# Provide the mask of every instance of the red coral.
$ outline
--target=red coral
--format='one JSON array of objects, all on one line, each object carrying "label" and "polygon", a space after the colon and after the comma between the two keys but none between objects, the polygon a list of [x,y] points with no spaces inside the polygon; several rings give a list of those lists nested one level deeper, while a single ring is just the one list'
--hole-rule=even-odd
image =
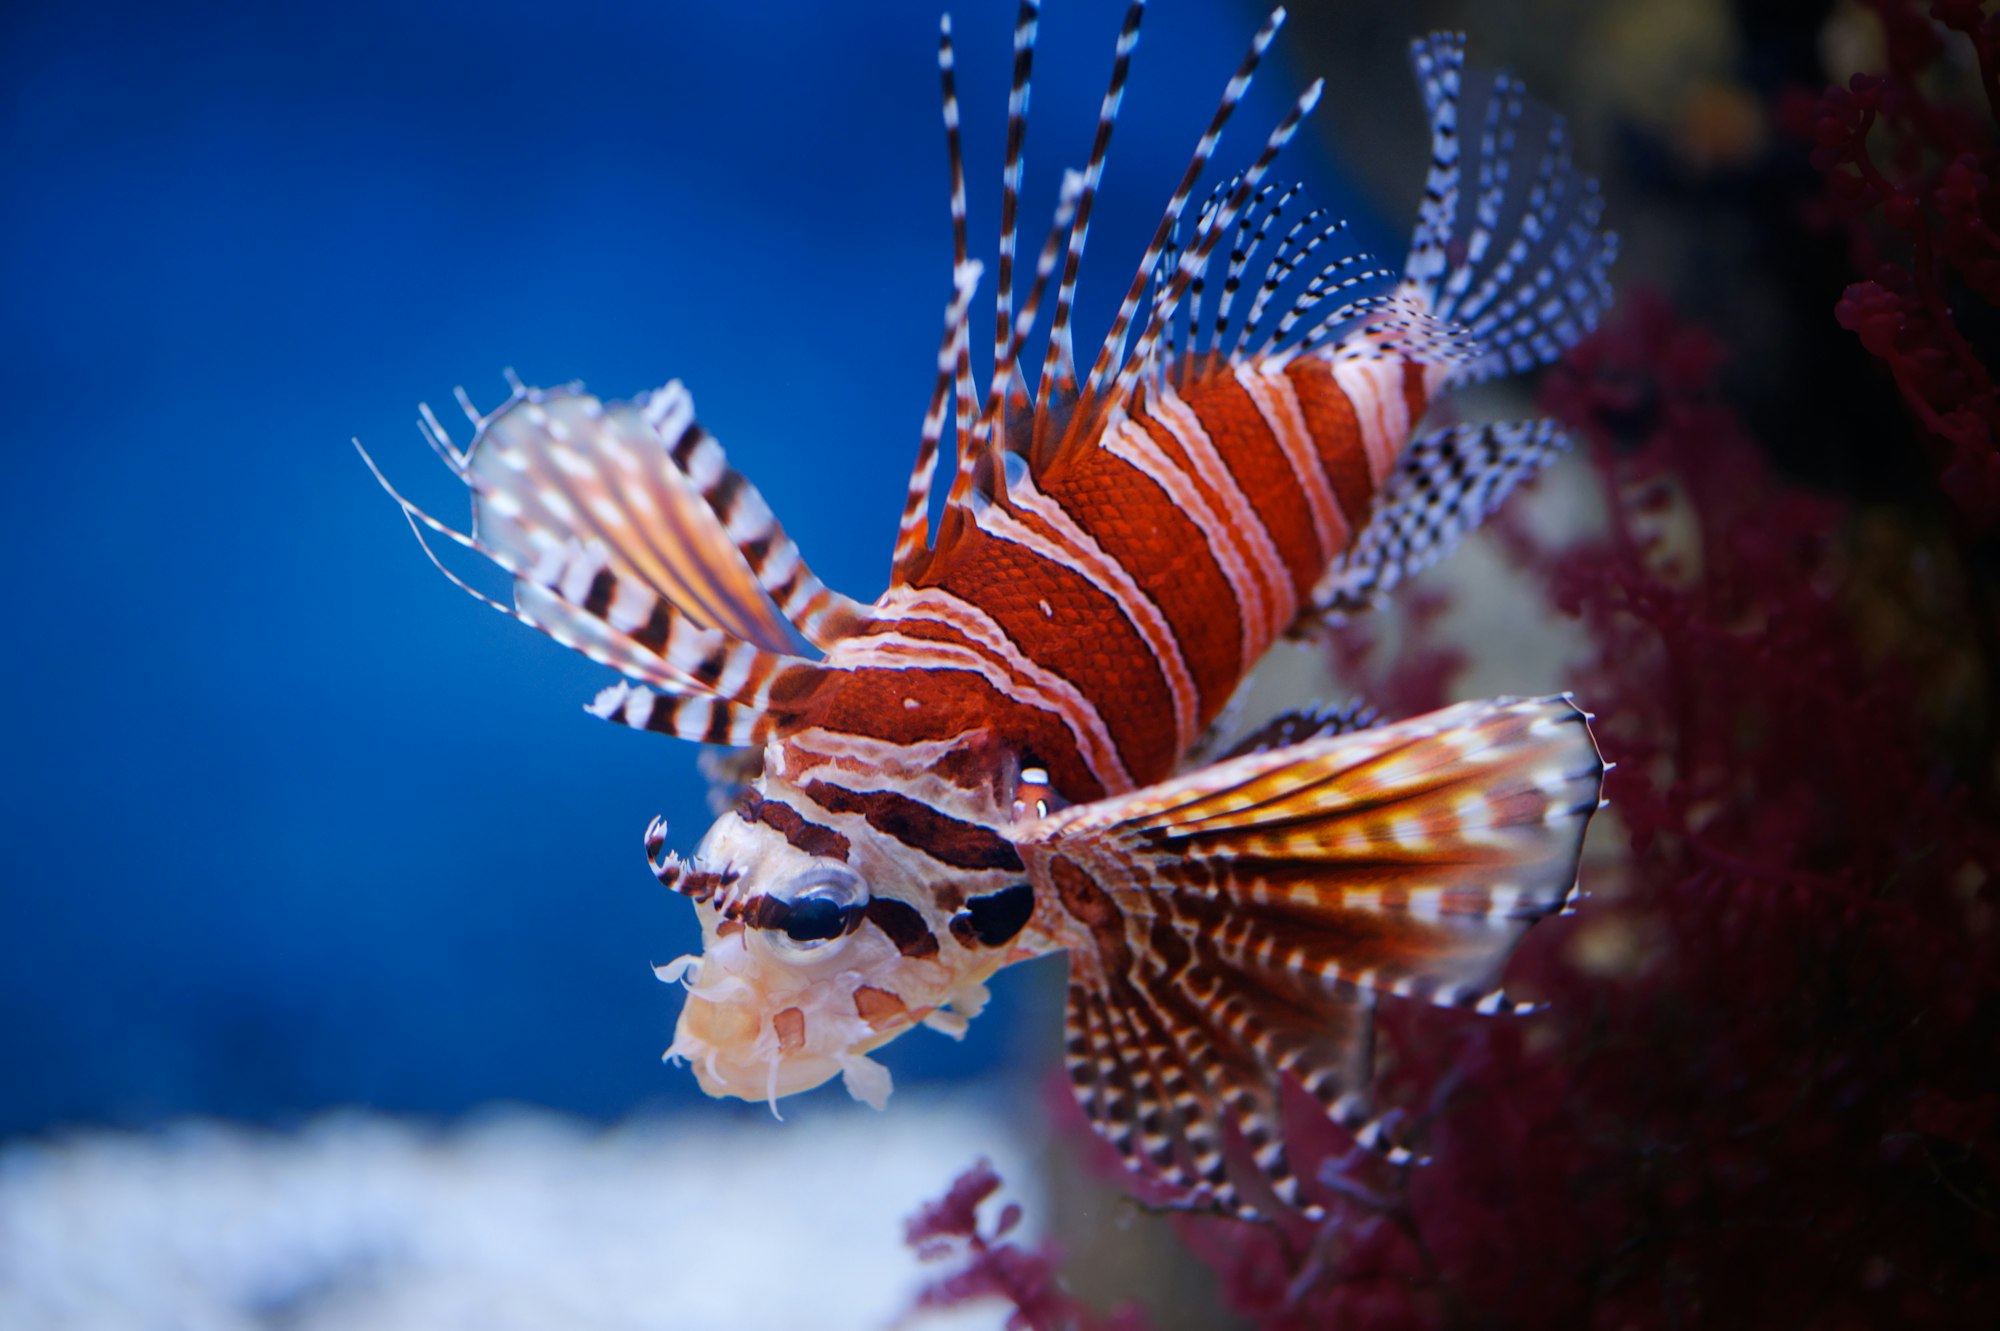
[{"label": "red coral", "polygon": [[[1831,214],[1844,220],[1859,281],[1849,287],[1835,315],[1891,373],[1902,400],[1922,431],[1941,487],[1973,532],[2000,523],[2000,393],[1953,304],[1963,293],[1992,306],[2000,303],[2000,136],[2000,21],[1969,0],[1938,0],[1925,16],[1911,0],[1869,0],[1884,31],[1888,68],[1880,75],[1855,75],[1847,88],[1830,88],[1814,103],[1795,102],[1786,109],[1793,129],[1813,142],[1812,164],[1826,176]],[[1951,56],[1945,34],[1968,46],[1976,62],[1981,103],[1977,111],[1930,91]]]},{"label": "red coral", "polygon": [[1143,1321],[1133,1308],[1124,1308],[1101,1318],[1065,1291],[1058,1276],[1059,1254],[1051,1244],[1028,1250],[1005,1239],[1022,1221],[1022,1209],[1015,1203],[1006,1204],[989,1232],[981,1229],[979,1209],[999,1190],[1002,1181],[988,1162],[981,1160],[958,1177],[941,1200],[927,1205],[907,1223],[906,1242],[926,1262],[956,1261],[955,1267],[931,1282],[918,1294],[917,1308],[946,1308],[995,1298],[1013,1307],[1006,1324],[1010,1331],[1143,1331]]}]

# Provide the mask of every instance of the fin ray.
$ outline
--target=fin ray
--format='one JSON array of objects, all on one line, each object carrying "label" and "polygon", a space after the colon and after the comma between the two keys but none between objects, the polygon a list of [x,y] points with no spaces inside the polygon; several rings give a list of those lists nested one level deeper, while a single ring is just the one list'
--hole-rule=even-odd
[{"label": "fin ray", "polygon": [[1218,1125],[1228,1122],[1262,1180],[1286,1206],[1312,1211],[1284,1154],[1277,1087],[1292,1076],[1361,1144],[1400,1164],[1413,1158],[1371,1113],[1368,1090],[1373,1004],[1383,994],[1492,1013],[1523,1010],[1500,1000],[1496,979],[1520,934],[1569,898],[1587,822],[1598,806],[1604,768],[1584,716],[1566,697],[1469,702],[1404,722],[1351,731],[1364,715],[1354,707],[1285,718],[1286,725],[1315,732],[1300,742],[1250,751],[1144,789],[1061,810],[1018,829],[1015,838],[1037,888],[1058,898],[1085,937],[1071,939],[1071,1079],[1079,1101],[1135,1172],[1166,1184],[1186,1201],[1256,1215],[1222,1158]]},{"label": "fin ray", "polygon": [[1370,520],[1313,591],[1313,605],[1321,612],[1358,608],[1372,602],[1400,582],[1438,562],[1504,502],[1516,487],[1535,476],[1568,447],[1568,440],[1554,420],[1461,425],[1422,434],[1405,448],[1395,468],[1376,498]]},{"label": "fin ray", "polygon": [[1157,785],[1055,813],[1020,833],[1023,856],[1059,891],[1080,876],[1098,885],[1103,914],[1119,915],[1132,930],[1122,949],[1143,950],[1147,927],[1175,897],[1215,899],[1241,930],[1240,958],[1304,975],[1314,982],[1467,1006],[1485,997],[1518,937],[1532,922],[1561,908],[1574,885],[1584,831],[1598,804],[1603,768],[1583,714],[1565,697],[1463,703],[1420,718],[1233,758]]},{"label": "fin ray", "polygon": [[[507,404],[485,416],[460,399],[477,428],[472,444],[460,453],[428,410],[421,421],[427,441],[472,492],[472,532],[463,534],[429,515],[398,493],[364,452],[370,467],[406,515],[426,553],[453,583],[487,604],[655,690],[660,705],[622,707],[614,720],[715,743],[750,743],[768,733],[772,713],[786,710],[773,696],[801,697],[824,668],[794,653],[805,631],[827,634],[861,614],[813,577],[754,487],[729,468],[718,444],[694,422],[692,402],[677,382],[632,403],[607,405],[577,389],[531,390],[516,382]],[[486,595],[445,566],[425,538],[426,529],[474,551],[514,578],[512,606]]]},{"label": "fin ray", "polygon": [[[1436,33],[1412,43],[1411,59],[1432,124],[1433,156],[1400,292],[1448,324],[1460,325],[1478,344],[1478,355],[1453,361],[1446,382],[1465,384],[1550,363],[1593,327],[1611,299],[1607,273],[1618,252],[1617,235],[1601,227],[1603,203],[1597,182],[1574,168],[1565,121],[1527,98],[1522,84],[1510,74],[1466,70],[1463,34]],[[1465,189],[1467,145],[1475,184]],[[1462,119],[1461,107],[1477,108]]]}]

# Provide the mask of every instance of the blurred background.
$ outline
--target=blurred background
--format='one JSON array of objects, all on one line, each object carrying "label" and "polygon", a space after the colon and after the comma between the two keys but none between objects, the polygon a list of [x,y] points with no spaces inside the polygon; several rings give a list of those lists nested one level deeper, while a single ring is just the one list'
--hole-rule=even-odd
[{"label": "blurred background", "polygon": [[[768,1112],[704,1099],[686,1071],[659,1064],[680,1000],[650,969],[699,945],[691,912],[646,873],[640,833],[659,814],[685,852],[710,820],[694,746],[603,725],[581,711],[608,674],[469,600],[435,574],[348,442],[358,437],[413,500],[460,522],[465,498],[414,429],[422,400],[465,442],[451,390],[488,409],[504,399],[503,370],[623,399],[675,378],[829,584],[866,599],[881,590],[949,292],[950,244],[935,62],[939,0],[854,4],[357,3],[346,6],[11,4],[0,19],[0,362],[13,405],[0,534],[19,624],[0,662],[10,714],[0,734],[0,1327],[885,1326],[923,1278],[899,1222],[982,1155],[1071,1251],[1070,1278],[1100,1305],[1144,1293],[1154,1325],[1223,1326],[1218,1293],[1164,1226],[1087,1185],[1049,1124],[1060,967],[1018,968],[961,1045],[921,1032],[884,1050],[900,1092],[882,1119],[828,1088]],[[1866,226],[1836,226],[1805,153],[1823,86],[1891,59],[1944,102],[1981,84],[1977,61],[1924,47],[1916,0],[1422,0],[1300,0],[1219,158],[1238,168],[1307,79],[1327,76],[1327,98],[1279,171],[1354,223],[1357,245],[1399,260],[1427,160],[1423,117],[1402,54],[1412,34],[1449,25],[1567,114],[1624,242],[1616,280],[1641,345],[1606,434],[1627,445],[1650,430],[1677,347],[1783,481],[1865,505],[1837,572],[1870,649],[1917,643],[1922,715],[1990,798],[1991,670],[1993,546],[1989,528],[1939,516],[1933,471],[1893,390],[1830,311],[1871,251]],[[1252,0],[1156,0],[1145,28],[1084,270],[1079,341],[1101,330],[1263,7]],[[1478,542],[1440,580],[1459,694],[1563,687],[1582,632],[1487,576],[1508,557]],[[1022,228],[1032,249],[1064,168],[1083,164],[1123,4],[1060,0],[1042,16]],[[955,13],[976,255],[992,251],[1013,3],[963,0]],[[1224,1259],[1201,1244],[1238,1307],[1297,1317],[1317,1247]],[[1536,488],[1530,527],[1590,510],[1591,473],[1578,457]],[[1667,305],[1734,355],[1659,333]],[[1365,673],[1394,687],[1396,617]],[[1988,879],[1942,878],[1970,918]],[[1989,307],[1961,302],[1968,337],[1992,333]],[[970,1304],[957,1324],[999,1326],[1005,1310]],[[1670,1031],[1633,1061],[1700,1043]],[[1692,1101],[1727,1079],[1689,1066]],[[1850,1022],[1831,1044],[1885,1046]],[[1791,808],[1757,787],[1746,806]]]}]

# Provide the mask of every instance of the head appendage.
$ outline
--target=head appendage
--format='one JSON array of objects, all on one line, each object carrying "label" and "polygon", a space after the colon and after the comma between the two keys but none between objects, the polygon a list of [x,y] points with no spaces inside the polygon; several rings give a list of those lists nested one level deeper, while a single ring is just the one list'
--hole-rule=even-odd
[{"label": "head appendage", "polygon": [[678,854],[664,851],[667,829],[666,820],[656,816],[648,825],[645,835],[645,847],[648,866],[662,885],[699,903],[724,904],[730,888],[740,876],[735,870],[709,872],[692,869]]}]

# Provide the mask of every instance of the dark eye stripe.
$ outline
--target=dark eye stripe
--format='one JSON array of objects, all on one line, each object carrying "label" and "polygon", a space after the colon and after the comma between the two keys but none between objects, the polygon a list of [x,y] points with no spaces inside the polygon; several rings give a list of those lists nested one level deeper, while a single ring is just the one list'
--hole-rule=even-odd
[{"label": "dark eye stripe", "polygon": [[1034,895],[1030,885],[1021,882],[996,892],[970,898],[964,909],[952,917],[951,928],[954,936],[965,946],[998,947],[1010,941],[1024,929],[1034,910]]},{"label": "dark eye stripe", "polygon": [[915,908],[904,902],[884,897],[874,897],[865,908],[865,918],[881,928],[904,956],[921,958],[935,955],[939,950],[939,943]]},{"label": "dark eye stripe", "polygon": [[992,829],[950,817],[922,802],[893,791],[853,791],[827,782],[815,781],[804,786],[804,794],[830,812],[859,814],[875,829],[945,865],[968,870],[999,869],[1019,871],[1024,867],[1013,844]]},{"label": "dark eye stripe", "polygon": [[764,823],[779,832],[792,845],[809,856],[846,862],[850,850],[850,841],[837,831],[811,822],[796,810],[779,800],[767,800],[749,792],[735,811],[747,823]]}]

